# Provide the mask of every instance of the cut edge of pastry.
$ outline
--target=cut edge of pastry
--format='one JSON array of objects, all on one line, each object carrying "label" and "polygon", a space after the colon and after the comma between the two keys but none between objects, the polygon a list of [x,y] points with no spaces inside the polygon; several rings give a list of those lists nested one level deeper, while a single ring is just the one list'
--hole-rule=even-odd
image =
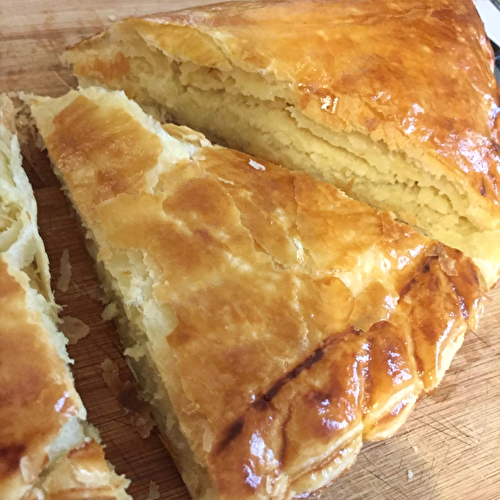
[{"label": "cut edge of pastry", "polygon": [[[96,236],[80,215],[80,219],[86,231],[86,244],[89,252],[96,262],[96,269],[109,302],[115,304],[118,311],[116,322],[125,348],[125,354],[129,356],[134,374],[143,387],[144,395],[153,407],[153,411],[166,445],[178,466],[185,482],[193,497],[210,500],[220,498],[204,464],[199,463],[192,448],[193,443],[185,436],[173,408],[170,393],[172,386],[158,370],[156,356],[170,356],[159,344],[155,346],[155,333],[136,320],[132,321],[130,317],[137,319],[140,315],[139,311],[134,310],[133,299],[124,296],[116,279],[104,266],[99,252],[109,252],[110,248],[98,248]],[[373,421],[366,423],[365,432],[358,431],[346,441],[341,442],[332,454],[326,457],[321,466],[324,481],[313,480],[315,489],[325,486],[351,466],[362,445],[363,440],[380,440],[392,435],[404,421],[419,397],[410,390],[410,394],[396,393],[386,406],[395,406],[394,399],[400,403],[395,412],[387,416],[387,426],[384,422],[383,408]],[[159,134],[160,126],[149,116],[145,115],[135,103],[128,100],[122,92],[109,92],[96,88],[89,88],[78,91],[71,91],[65,96],[56,100],[34,97],[30,101],[38,126],[44,130],[44,137],[48,136],[54,128],[50,118],[56,115],[81,94],[97,101],[107,99],[106,106],[113,108],[123,108],[146,128]],[[189,157],[194,151],[189,145],[210,145],[204,136],[187,128],[174,125],[164,125],[163,130],[167,131],[171,138],[183,140],[184,156]],[[436,384],[449,366],[455,353],[462,343],[467,329],[463,328],[443,354]],[[132,278],[144,282],[152,278],[146,274],[141,274],[141,261],[144,256],[141,252],[127,251],[127,271],[132,271]],[[289,492],[298,495],[310,491],[309,486],[314,470],[310,470],[292,482]],[[53,167],[63,186],[65,192],[78,214],[78,207],[57,166],[52,162]],[[167,313],[166,326],[161,330],[163,338],[174,325]],[[50,101],[50,111],[38,110],[38,105]],[[177,152],[171,162],[180,161]],[[164,151],[170,144],[163,143]],[[423,394],[421,387],[417,393]],[[207,440],[211,436],[207,430]]]},{"label": "cut edge of pastry", "polygon": [[[216,35],[208,29],[176,25],[175,17],[164,19],[160,16],[145,19],[131,18],[117,23],[108,31],[67,49],[63,57],[64,62],[71,64],[81,86],[103,85],[108,88],[123,90],[146,110],[162,121],[171,120],[201,131],[213,140],[292,169],[300,169],[335,185],[353,197],[378,208],[385,208],[422,232],[470,256],[483,273],[489,287],[493,286],[500,276],[500,227],[497,207],[477,193],[469,184],[447,170],[438,157],[409,146],[406,152],[391,149],[383,140],[376,141],[361,132],[334,131],[315,121],[302,109],[288,81],[279,79],[270,71],[266,73],[239,59],[238,51],[231,49],[228,37]],[[169,36],[182,38],[186,43],[171,53],[167,49]]]},{"label": "cut edge of pastry", "polygon": [[[48,336],[48,341],[62,361],[71,393],[66,395],[72,398],[78,409],[77,414],[68,417],[55,438],[43,449],[36,450],[37,457],[24,456],[19,466],[20,474],[16,474],[0,486],[3,500],[33,499],[40,500],[59,494],[72,494],[72,500],[88,498],[89,491],[101,495],[103,499],[132,500],[125,490],[130,481],[116,474],[112,465],[105,461],[97,430],[86,421],[86,410],[73,386],[74,380],[69,366],[72,362],[66,350],[67,339],[58,328],[60,307],[55,303],[50,283],[49,263],[45,248],[37,227],[37,206],[33,191],[22,165],[20,147],[16,132],[15,117],[16,111],[11,99],[4,94],[0,94],[0,260],[5,264],[7,272],[25,293],[26,307],[39,313],[41,326]],[[42,469],[31,465],[32,458],[36,464],[44,453],[46,457]]]},{"label": "cut edge of pastry", "polygon": [[[178,419],[173,409],[168,392],[164,386],[164,381],[158,371],[148,342],[144,346],[144,339],[150,338],[148,332],[140,329],[129,320],[123,304],[130,301],[120,293],[120,288],[116,281],[104,267],[98,256],[99,251],[93,232],[85,223],[79,212],[73,197],[56,165],[51,161],[53,169],[61,183],[62,188],[76,213],[85,231],[85,245],[94,262],[94,266],[107,302],[115,305],[114,319],[131,368],[135,378],[141,384],[143,396],[149,403],[164,444],[174,460],[191,495],[199,500],[214,500],[219,498],[206,469],[195,460],[195,456],[187,439],[181,430]],[[44,117],[36,113],[36,105],[50,100],[55,107],[54,114],[69,105],[71,101],[78,97],[78,92],[72,91],[57,100],[36,96],[28,96],[25,101],[30,105],[39,127],[41,120],[50,130],[51,124],[44,123]],[[177,139],[183,138],[190,144],[210,144],[203,135],[187,128],[166,124],[162,129]],[[144,125],[149,128],[153,120],[145,116],[138,116],[139,109],[134,109],[134,104],[120,96],[115,102],[116,107],[122,105]],[[88,94],[94,98],[105,98],[109,93],[99,89],[88,89]],[[146,275],[134,277],[146,280]],[[129,258],[134,263],[134,255]],[[188,148],[187,155],[193,150]],[[137,271],[138,266],[133,269]]]}]

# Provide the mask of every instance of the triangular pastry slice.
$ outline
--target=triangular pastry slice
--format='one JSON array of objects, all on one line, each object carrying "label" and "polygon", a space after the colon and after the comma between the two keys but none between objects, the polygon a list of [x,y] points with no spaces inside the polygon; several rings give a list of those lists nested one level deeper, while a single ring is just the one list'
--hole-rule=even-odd
[{"label": "triangular pastry slice", "polygon": [[500,136],[499,91],[493,72],[493,53],[472,0],[408,0],[348,1],[266,0],[246,2],[231,2],[119,21],[102,34],[69,48],[65,55],[81,85],[99,85],[122,90],[150,111],[201,131],[243,151],[296,170],[303,170],[348,192],[350,196],[395,213],[400,219],[473,258],[491,287],[500,277]]},{"label": "triangular pastry slice", "polygon": [[135,372],[153,406],[157,421],[194,499],[281,499],[304,496],[322,487],[352,465],[363,442],[391,436],[405,420],[417,400],[440,382],[467,330],[474,327],[483,297],[482,277],[470,258],[393,220],[391,215],[349,198],[332,185],[233,150],[211,145],[202,135],[184,127],[160,124],[122,93],[90,88],[55,98],[35,98],[30,106],[58,176],[85,226],[89,249],[95,258],[103,286],[120,311],[117,322]]},{"label": "triangular pastry slice", "polygon": [[86,499],[113,500],[131,500],[124,490],[129,482],[111,470],[105,460],[102,447],[94,440],[98,433],[85,422],[85,409],[75,389],[68,366],[69,360],[65,347],[66,340],[57,327],[57,309],[51,290],[47,256],[37,229],[37,208],[32,189],[21,165],[21,155],[13,123],[14,111],[11,101],[6,96],[0,96],[0,499],[5,500],[82,500]]}]

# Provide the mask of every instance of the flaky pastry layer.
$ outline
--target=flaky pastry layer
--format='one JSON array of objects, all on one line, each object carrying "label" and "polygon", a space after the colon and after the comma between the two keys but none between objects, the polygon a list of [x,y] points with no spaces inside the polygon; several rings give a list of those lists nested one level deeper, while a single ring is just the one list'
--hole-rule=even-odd
[{"label": "flaky pastry layer", "polygon": [[110,30],[68,49],[63,57],[72,64],[81,85],[101,85],[121,90],[157,115],[197,129],[226,144],[292,169],[305,171],[339,187],[353,197],[377,207],[392,211],[401,219],[442,242],[460,250],[474,259],[491,287],[500,277],[499,134],[497,112],[499,91],[493,74],[492,54],[474,3],[437,0],[346,2],[281,1],[233,2],[119,21]]}]

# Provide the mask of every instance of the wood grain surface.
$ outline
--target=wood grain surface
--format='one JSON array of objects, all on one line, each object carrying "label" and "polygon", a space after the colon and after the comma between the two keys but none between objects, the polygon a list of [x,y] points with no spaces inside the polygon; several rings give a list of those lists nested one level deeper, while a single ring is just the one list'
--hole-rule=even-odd
[{"label": "wood grain surface", "polygon": [[[353,469],[323,492],[322,499],[419,500],[500,500],[500,290],[493,291],[477,333],[470,333],[440,387],[429,397],[420,402],[407,423],[395,437],[383,442],[365,445]],[[54,286],[59,274],[59,260],[64,249],[68,249],[74,273],[67,293],[56,292],[56,298],[64,308],[63,314],[79,318],[91,327],[90,335],[68,349],[75,360],[74,371],[77,387],[88,410],[88,418],[100,431],[109,460],[132,480],[130,491],[135,500],[146,500],[151,480],[159,484],[161,499],[189,499],[188,494],[178,473],[155,431],[145,440],[131,427],[121,407],[104,382],[100,363],[108,357],[119,364],[122,381],[133,379],[123,358],[114,324],[102,320],[102,295],[89,258],[84,248],[78,222],[73,216],[44,155],[27,152],[25,164],[34,187],[39,207],[39,226],[50,258]],[[101,30],[118,18],[186,7],[201,2],[170,0],[157,1],[39,0],[0,0],[0,91],[22,91],[59,96],[75,83],[68,70],[61,67],[58,57],[64,46]]]}]

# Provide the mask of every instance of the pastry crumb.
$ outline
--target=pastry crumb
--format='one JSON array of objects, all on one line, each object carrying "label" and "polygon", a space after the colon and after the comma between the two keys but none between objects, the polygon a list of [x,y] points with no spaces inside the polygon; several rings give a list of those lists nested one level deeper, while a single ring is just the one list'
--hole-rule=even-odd
[{"label": "pastry crumb", "polygon": [[56,287],[59,290],[63,292],[68,292],[69,285],[72,275],[72,266],[69,259],[69,252],[66,248],[62,253],[60,260],[60,275]]},{"label": "pastry crumb", "polygon": [[149,491],[148,496],[146,500],[158,500],[160,497],[159,486],[156,482],[152,481],[150,481],[149,487]]},{"label": "pastry crumb", "polygon": [[122,382],[119,375],[119,368],[117,364],[108,357],[100,365],[102,370],[102,374],[104,381],[111,391],[128,419],[129,425],[137,431],[141,438],[145,439],[149,437],[155,424],[150,414],[149,406],[141,397],[138,389],[135,383],[131,383],[130,381]]},{"label": "pastry crumb", "polygon": [[418,452],[418,447],[417,446],[413,446],[413,450],[415,453]]},{"label": "pastry crumb", "polygon": [[115,15],[111,14],[107,16],[110,21],[114,21],[118,18]]},{"label": "pastry crumb", "polygon": [[408,480],[412,480],[414,476],[414,474],[412,470],[408,470]]},{"label": "pastry crumb", "polygon": [[149,410],[145,415],[137,414],[130,416],[130,423],[132,427],[136,430],[142,439],[146,439],[150,436],[152,431],[155,426],[155,423],[149,414]]},{"label": "pastry crumb", "polygon": [[119,393],[121,391],[122,385],[119,375],[119,370],[118,365],[109,358],[107,358],[100,363],[103,379],[106,384],[113,394]]},{"label": "pastry crumb", "polygon": [[79,319],[71,316],[63,316],[61,318],[62,322],[60,326],[60,329],[68,339],[68,343],[72,345],[76,344],[81,339],[86,337],[90,332],[89,326]]},{"label": "pastry crumb", "polygon": [[106,306],[101,315],[101,316],[104,321],[108,321],[114,319],[118,314],[118,309],[116,305],[116,303],[112,302]]}]

